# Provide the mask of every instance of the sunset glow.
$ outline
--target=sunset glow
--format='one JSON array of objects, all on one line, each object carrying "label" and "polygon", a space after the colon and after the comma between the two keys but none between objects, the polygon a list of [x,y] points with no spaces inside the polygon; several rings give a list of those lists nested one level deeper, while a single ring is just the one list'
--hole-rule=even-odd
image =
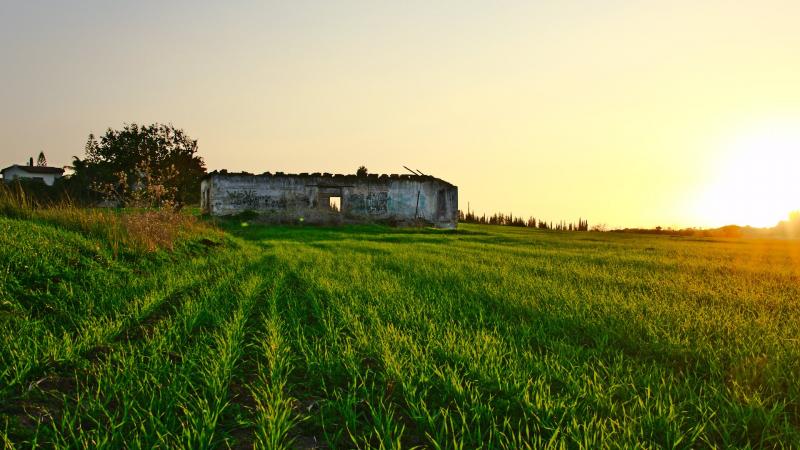
[{"label": "sunset glow", "polygon": [[44,150],[51,164],[69,165],[73,155],[82,155],[87,136],[130,123],[172,123],[196,139],[209,170],[353,173],[362,164],[374,173],[403,173],[406,165],[457,184],[463,209],[576,221],[580,218],[614,227],[710,227],[733,223],[772,225],[800,205],[792,173],[796,160],[800,110],[800,1],[775,0],[754,2],[704,1],[636,2],[632,1],[494,2],[254,2],[238,0],[230,2],[169,2],[150,7],[136,2],[12,2],[0,15],[0,99],[0,158],[3,166],[24,162]]},{"label": "sunset glow", "polygon": [[797,178],[800,167],[800,121],[776,120],[741,131],[724,142],[706,188],[700,192],[695,207],[695,214],[699,220],[716,225],[735,224],[764,227],[771,226],[787,218],[789,212],[800,207],[800,183]]}]

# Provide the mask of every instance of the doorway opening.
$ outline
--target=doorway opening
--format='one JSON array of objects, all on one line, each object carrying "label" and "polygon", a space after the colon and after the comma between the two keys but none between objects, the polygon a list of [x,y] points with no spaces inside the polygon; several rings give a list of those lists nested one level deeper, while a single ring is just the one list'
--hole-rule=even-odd
[{"label": "doorway opening", "polygon": [[339,213],[342,211],[343,201],[342,189],[338,187],[322,186],[320,188],[319,186],[317,207],[320,209],[332,212]]},{"label": "doorway opening", "polygon": [[341,197],[339,196],[333,196],[329,197],[329,206],[332,211],[339,212],[341,211]]},{"label": "doorway opening", "polygon": [[442,189],[438,191],[437,200],[437,218],[441,220],[446,217],[447,208],[446,195],[446,190]]}]

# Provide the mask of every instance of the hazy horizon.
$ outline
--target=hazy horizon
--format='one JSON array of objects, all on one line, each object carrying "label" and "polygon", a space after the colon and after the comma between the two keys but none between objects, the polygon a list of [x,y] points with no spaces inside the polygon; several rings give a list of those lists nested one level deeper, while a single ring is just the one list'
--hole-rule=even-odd
[{"label": "hazy horizon", "polygon": [[800,3],[787,1],[729,2],[560,2],[553,4],[456,2],[381,4],[293,2],[289,4],[254,2],[80,2],[72,3],[5,2],[0,17],[0,55],[5,63],[0,75],[0,165],[23,163],[43,150],[52,165],[69,165],[73,155],[82,156],[87,136],[130,123],[172,123],[199,141],[199,152],[210,170],[354,173],[361,164],[374,173],[402,173],[404,164],[458,185],[461,210],[501,212],[556,221],[584,218],[613,227],[716,227],[730,224],[772,226],[800,207],[800,184],[794,180],[800,157]]}]

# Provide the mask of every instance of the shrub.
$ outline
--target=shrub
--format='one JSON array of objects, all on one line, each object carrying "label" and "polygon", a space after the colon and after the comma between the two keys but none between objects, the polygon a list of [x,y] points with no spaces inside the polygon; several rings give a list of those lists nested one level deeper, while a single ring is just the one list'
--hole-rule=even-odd
[{"label": "shrub", "polygon": [[12,186],[0,185],[0,214],[11,217],[39,220],[102,239],[108,243],[115,256],[124,253],[140,254],[164,250],[171,251],[180,240],[195,237],[220,237],[221,233],[202,223],[194,216],[176,211],[171,208],[122,210],[78,207],[66,200],[50,203],[40,202],[27,196],[23,190]]}]

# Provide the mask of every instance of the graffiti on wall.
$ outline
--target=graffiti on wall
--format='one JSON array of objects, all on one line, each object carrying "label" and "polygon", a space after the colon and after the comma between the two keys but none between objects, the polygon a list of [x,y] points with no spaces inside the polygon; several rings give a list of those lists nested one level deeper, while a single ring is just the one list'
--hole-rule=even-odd
[{"label": "graffiti on wall", "polygon": [[262,203],[262,197],[252,190],[244,190],[242,191],[232,191],[228,192],[228,200],[230,204],[239,208],[257,209]]},{"label": "graffiti on wall", "polygon": [[279,210],[296,207],[307,207],[309,203],[308,199],[304,196],[279,196],[260,194],[253,190],[243,190],[239,191],[228,191],[228,200],[229,204],[239,209],[248,209],[257,210],[262,209],[275,210]]},{"label": "graffiti on wall", "polygon": [[349,195],[347,200],[348,210],[354,213],[359,214],[382,215],[388,212],[388,192],[371,192],[366,194],[358,193],[354,193]]},{"label": "graffiti on wall", "polygon": [[384,214],[387,212],[388,194],[387,192],[372,192],[367,194],[366,198],[366,202],[367,212],[370,214]]}]

